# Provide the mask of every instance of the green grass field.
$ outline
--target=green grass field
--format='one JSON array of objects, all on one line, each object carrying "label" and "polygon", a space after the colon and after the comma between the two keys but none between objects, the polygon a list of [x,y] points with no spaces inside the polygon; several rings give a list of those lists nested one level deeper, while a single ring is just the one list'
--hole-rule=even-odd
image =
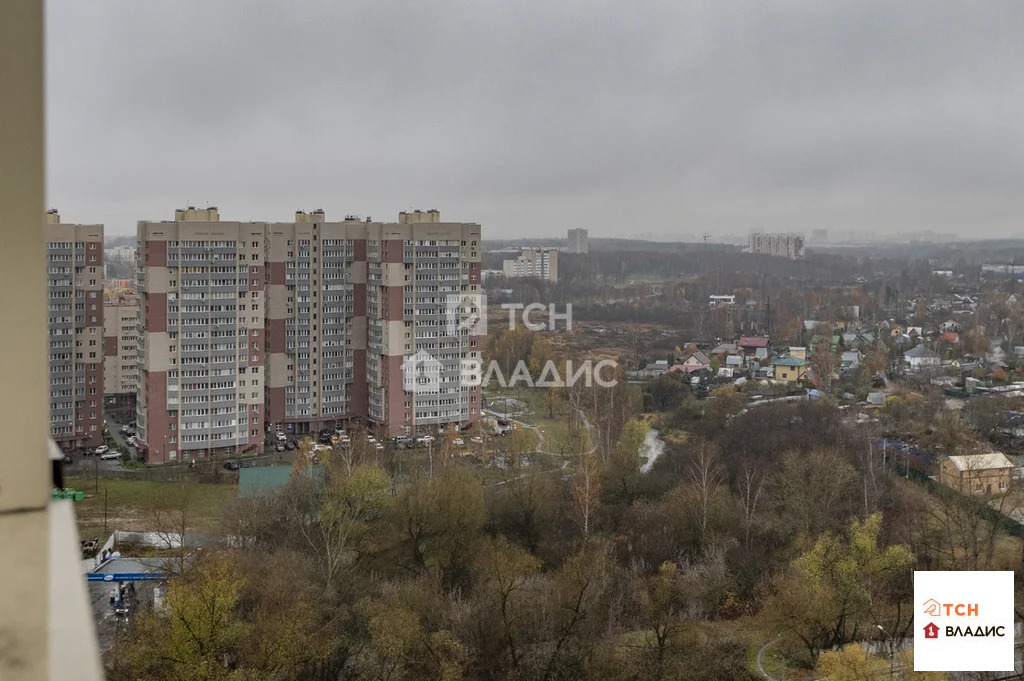
[{"label": "green grass field", "polygon": [[150,529],[152,511],[162,495],[183,485],[188,485],[189,504],[192,526],[199,530],[215,525],[219,519],[223,508],[237,497],[237,488],[236,484],[222,484],[159,482],[110,479],[100,480],[97,494],[95,480],[88,478],[69,478],[65,486],[86,492],[86,497],[83,501],[74,503],[81,539],[95,538],[104,539],[104,507],[106,499],[107,535],[114,530],[145,530]]}]

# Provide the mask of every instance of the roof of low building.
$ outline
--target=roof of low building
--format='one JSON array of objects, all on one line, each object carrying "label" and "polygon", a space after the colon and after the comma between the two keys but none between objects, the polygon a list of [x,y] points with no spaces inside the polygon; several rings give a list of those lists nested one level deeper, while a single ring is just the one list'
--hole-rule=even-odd
[{"label": "roof of low building", "polygon": [[766,347],[769,345],[770,341],[768,337],[752,337],[742,336],[737,343],[740,347]]},{"label": "roof of low building", "polygon": [[950,456],[949,460],[959,471],[972,471],[1013,468],[1013,463],[1001,452],[970,455]]},{"label": "roof of low building", "polygon": [[798,367],[806,365],[806,361],[797,357],[789,355],[774,358],[772,362],[773,365],[784,366],[791,366]]},{"label": "roof of low building", "polygon": [[922,344],[920,344],[908,350],[904,354],[905,357],[922,358],[936,358],[940,356]]}]

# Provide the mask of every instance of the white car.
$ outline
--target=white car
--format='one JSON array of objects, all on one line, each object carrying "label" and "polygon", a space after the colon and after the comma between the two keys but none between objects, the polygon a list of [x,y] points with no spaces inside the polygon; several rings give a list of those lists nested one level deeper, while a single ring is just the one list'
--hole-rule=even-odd
[{"label": "white car", "polygon": [[104,455],[110,451],[108,446],[105,445],[101,445],[94,449],[94,455]]},{"label": "white car", "polygon": [[131,436],[127,441],[128,444],[133,447],[138,447],[138,441],[139,443],[137,436]]},{"label": "white car", "polygon": [[385,447],[382,443],[376,442],[373,445],[376,450],[383,450],[386,448]]},{"label": "white car", "polygon": [[482,444],[483,440],[482,437],[478,436],[474,436],[470,438],[470,441],[475,444]]},{"label": "white car", "polygon": [[105,460],[113,460],[121,458],[121,453],[114,450],[110,450],[100,455],[100,459]]},{"label": "white car", "polygon": [[452,441],[452,444],[457,446],[461,446],[465,444],[463,438],[459,437],[455,437]]}]

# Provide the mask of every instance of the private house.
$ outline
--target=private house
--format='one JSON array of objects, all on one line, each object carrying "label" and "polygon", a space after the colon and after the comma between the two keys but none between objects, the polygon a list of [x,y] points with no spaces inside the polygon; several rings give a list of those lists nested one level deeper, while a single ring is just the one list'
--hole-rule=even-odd
[{"label": "private house", "polygon": [[807,348],[802,346],[789,346],[789,354],[790,356],[805,360],[807,359]]},{"label": "private house", "polygon": [[943,333],[948,332],[960,332],[960,324],[956,321],[951,319],[943,322],[939,325],[939,331]]},{"label": "private house", "polygon": [[840,371],[852,371],[860,367],[861,356],[858,351],[844,351],[841,356]]},{"label": "private house", "polygon": [[933,351],[928,349],[925,345],[921,344],[907,350],[904,354],[904,363],[908,372],[916,372],[941,366],[941,357]]},{"label": "private house", "polygon": [[807,365],[806,360],[788,355],[776,357],[772,360],[773,378],[777,381],[790,383],[799,381],[806,377]]},{"label": "private house", "polygon": [[959,343],[959,334],[955,331],[945,331],[938,337],[938,342],[947,344],[954,345]]},{"label": "private house", "polygon": [[709,354],[711,358],[718,359],[721,364],[725,362],[726,357],[740,353],[737,345],[733,343],[721,343],[712,349]]},{"label": "private house", "polygon": [[703,368],[710,369],[710,359],[702,352],[698,351],[689,355],[683,362],[674,365],[670,368],[669,372],[684,372],[688,374]]},{"label": "private house", "polygon": [[761,336],[754,337],[742,336],[736,343],[743,355],[747,357],[754,357],[759,360],[769,357],[771,344],[769,338]]},{"label": "private house", "polygon": [[994,495],[1007,492],[1010,487],[1014,465],[1003,453],[995,452],[983,454],[951,456],[940,462],[940,479],[943,484],[963,494],[980,495]]}]

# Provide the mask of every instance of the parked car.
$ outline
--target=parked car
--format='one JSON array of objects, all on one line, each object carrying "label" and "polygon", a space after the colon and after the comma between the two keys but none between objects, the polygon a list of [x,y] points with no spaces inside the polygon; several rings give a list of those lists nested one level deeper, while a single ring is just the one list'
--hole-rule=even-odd
[{"label": "parked car", "polygon": [[286,441],[287,439],[286,435],[283,432],[279,431],[276,433],[276,437],[277,441],[282,442]]},{"label": "parked car", "polygon": [[73,459],[70,454],[65,454],[62,459],[64,464],[71,464],[73,463]]},{"label": "parked car", "polygon": [[462,446],[465,444],[463,438],[461,437],[456,437],[452,440],[452,444],[456,446]]},{"label": "parked car", "polygon": [[96,455],[104,455],[110,451],[108,446],[104,445],[97,446],[93,452]]},{"label": "parked car", "polygon": [[422,446],[428,446],[434,441],[434,437],[430,435],[427,435],[416,438],[416,444]]},{"label": "parked car", "polygon": [[284,442],[282,441],[278,441],[275,446],[275,451],[280,452],[286,451],[286,447]]},{"label": "parked car", "polygon": [[285,443],[285,449],[289,451],[293,450],[297,448],[297,442],[293,439],[294,440],[290,440]]},{"label": "parked car", "polygon": [[481,444],[484,442],[483,441],[482,437],[478,436],[474,436],[470,438],[470,442],[476,444]]},{"label": "parked car", "polygon": [[104,453],[100,455],[101,460],[113,460],[121,458],[121,453],[115,450],[109,450]]},{"label": "parked car", "polygon": [[223,467],[227,470],[236,471],[234,470],[239,470],[240,467],[238,462],[229,460],[224,462]]},{"label": "parked car", "polygon": [[137,436],[132,435],[129,439],[128,437],[127,443],[131,446],[137,448],[139,444],[139,442]]},{"label": "parked car", "polygon": [[384,444],[379,442],[377,442],[373,443],[373,445],[376,450],[384,450],[385,448]]}]

